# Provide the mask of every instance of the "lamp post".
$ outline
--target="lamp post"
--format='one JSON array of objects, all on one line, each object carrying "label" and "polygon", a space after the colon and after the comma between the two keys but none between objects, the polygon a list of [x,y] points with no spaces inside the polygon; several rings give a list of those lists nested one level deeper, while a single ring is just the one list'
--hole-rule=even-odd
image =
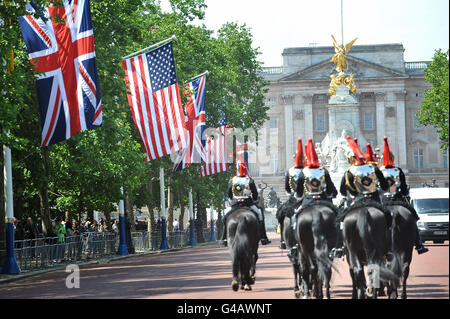
[{"label": "lamp post", "polygon": [[164,170],[161,166],[160,171],[160,183],[161,203],[161,223],[162,235],[162,239],[160,247],[160,250],[164,250],[169,249],[169,247],[167,239],[167,235],[166,216],[165,195],[164,184]]},{"label": "lamp post", "polygon": [[12,177],[11,150],[8,146],[3,146],[4,156],[4,178],[6,198],[5,205],[6,203],[6,216],[5,220],[6,234],[6,246],[7,254],[3,266],[2,273],[9,274],[18,274],[21,272],[19,267],[15,258],[14,247],[14,225],[13,200]]},{"label": "lamp post", "polygon": [[[125,215],[124,200],[122,198],[119,203],[119,245],[117,253],[117,255],[128,255],[128,251],[126,241],[125,217]],[[121,187],[121,192],[123,196],[123,187]]]},{"label": "lamp post", "polygon": [[192,246],[197,246],[197,243],[195,238],[194,223],[193,204],[192,189],[191,187],[189,194],[189,202],[190,224],[190,228],[189,226],[190,232],[190,236],[189,245]]}]

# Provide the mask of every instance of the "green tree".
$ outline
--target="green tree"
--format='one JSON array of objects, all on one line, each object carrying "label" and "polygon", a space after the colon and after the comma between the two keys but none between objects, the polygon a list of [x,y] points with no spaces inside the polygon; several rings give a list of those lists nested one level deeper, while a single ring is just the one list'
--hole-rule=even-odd
[{"label": "green tree", "polygon": [[445,52],[438,48],[435,52],[432,62],[428,64],[426,69],[424,70],[425,76],[425,80],[431,84],[431,89],[426,91],[424,100],[417,114],[418,121],[424,125],[431,125],[436,128],[440,136],[442,150],[447,150],[449,143],[449,60],[449,50]]}]

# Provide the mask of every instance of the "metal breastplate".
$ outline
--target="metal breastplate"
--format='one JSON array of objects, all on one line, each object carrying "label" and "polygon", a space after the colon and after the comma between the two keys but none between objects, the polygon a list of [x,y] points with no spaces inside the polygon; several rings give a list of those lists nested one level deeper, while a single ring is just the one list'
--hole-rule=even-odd
[{"label": "metal breastplate", "polygon": [[291,189],[291,192],[294,193],[296,192],[300,176],[302,169],[293,167],[291,167],[288,172],[289,176],[289,185]]},{"label": "metal breastplate", "polygon": [[252,193],[250,187],[250,179],[247,177],[242,177],[234,176],[232,179],[232,188],[233,198],[238,200],[241,199],[245,199],[250,198],[252,197]]},{"label": "metal breastplate", "polygon": [[358,193],[363,194],[370,194],[376,191],[377,189],[378,180],[376,175],[374,166],[370,164],[363,165],[350,167],[350,171],[354,177],[354,184]]},{"label": "metal breastplate", "polygon": [[325,170],[320,168],[311,169],[309,168],[305,168],[304,170],[303,168],[304,179],[304,183],[305,193],[309,195],[319,195],[326,191],[326,187],[325,174]]},{"label": "metal breastplate", "polygon": [[400,171],[396,168],[387,168],[383,167],[380,169],[388,183],[389,187],[387,191],[386,191],[384,195],[389,196],[393,196],[400,191],[400,184],[401,186],[400,177]]}]

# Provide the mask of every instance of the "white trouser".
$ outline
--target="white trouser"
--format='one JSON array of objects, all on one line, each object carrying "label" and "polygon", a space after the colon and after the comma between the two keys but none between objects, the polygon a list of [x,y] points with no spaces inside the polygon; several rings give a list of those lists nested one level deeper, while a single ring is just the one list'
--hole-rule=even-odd
[{"label": "white trouser", "polygon": [[263,221],[263,218],[261,210],[255,205],[251,205],[253,206],[250,206],[250,209],[256,213],[257,213],[259,220],[259,221]]}]

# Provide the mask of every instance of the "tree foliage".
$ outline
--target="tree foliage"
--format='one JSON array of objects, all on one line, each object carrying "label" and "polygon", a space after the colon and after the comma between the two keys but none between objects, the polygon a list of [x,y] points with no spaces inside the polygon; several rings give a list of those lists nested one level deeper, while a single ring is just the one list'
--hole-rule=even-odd
[{"label": "tree foliage", "polygon": [[[24,7],[28,1],[19,0],[12,2],[1,2],[0,19],[0,57],[7,57],[13,49],[15,70],[9,74],[0,71],[0,86],[3,90],[0,96],[0,143],[11,146],[13,155],[13,183],[16,214],[23,218],[30,216],[40,219],[47,204],[51,212],[51,219],[70,211],[78,219],[82,213],[90,211],[110,212],[116,209],[115,204],[124,197],[120,190],[123,186],[128,199],[138,207],[146,206],[151,210],[160,206],[159,189],[159,168],[164,167],[166,175],[166,189],[169,185],[174,191],[174,207],[186,205],[190,187],[199,195],[199,207],[221,207],[231,173],[227,172],[203,178],[199,174],[199,164],[194,164],[180,172],[172,172],[173,163],[168,156],[148,163],[144,162],[145,151],[131,117],[121,63],[123,57],[176,34],[174,52],[178,81],[182,83],[209,69],[206,86],[206,104],[207,126],[216,128],[218,120],[223,116],[236,127],[259,128],[267,118],[263,99],[266,83],[258,74],[261,64],[258,59],[259,50],[252,48],[252,35],[247,27],[231,23],[224,25],[216,37],[204,26],[195,26],[191,24],[194,19],[204,19],[205,0],[170,0],[172,12],[162,12],[158,0],[114,0],[90,1],[103,114],[103,125],[97,129],[80,132],[68,140],[45,148],[40,147],[41,128],[35,86],[35,79],[18,22],[19,16],[25,14]],[[36,1],[42,7],[58,5],[60,1]]]},{"label": "tree foliage", "polygon": [[425,97],[420,109],[417,114],[418,121],[424,125],[431,125],[436,128],[440,136],[442,150],[447,150],[449,141],[449,58],[449,49],[446,53],[440,49],[435,51],[435,54],[432,61],[424,71],[425,73],[425,80],[431,84],[431,89],[425,92]]}]

